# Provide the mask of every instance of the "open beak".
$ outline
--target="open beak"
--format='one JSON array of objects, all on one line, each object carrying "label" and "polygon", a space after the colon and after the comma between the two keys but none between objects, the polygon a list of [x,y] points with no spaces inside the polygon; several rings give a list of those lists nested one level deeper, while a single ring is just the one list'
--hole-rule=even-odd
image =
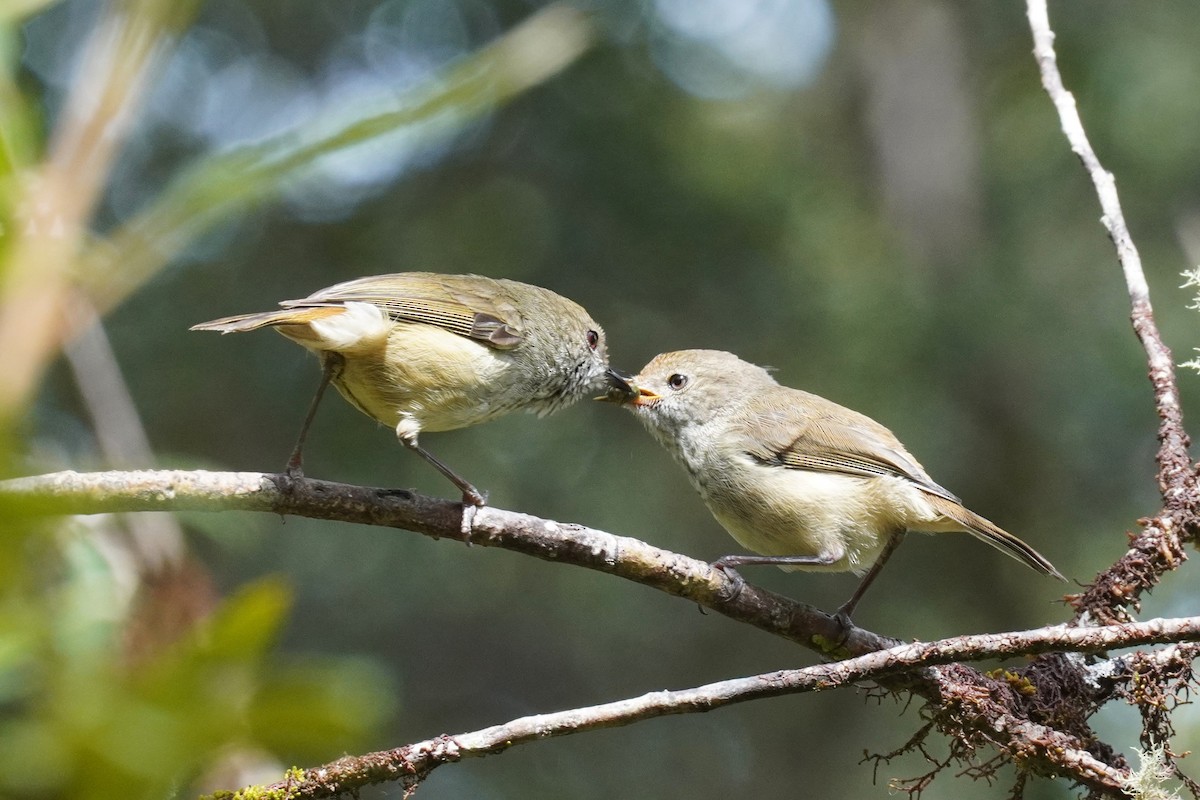
[{"label": "open beak", "polygon": [[639,395],[639,391],[630,382],[631,376],[622,373],[610,367],[605,374],[608,384],[607,392],[603,395],[594,398],[595,400],[620,404],[632,403]]}]

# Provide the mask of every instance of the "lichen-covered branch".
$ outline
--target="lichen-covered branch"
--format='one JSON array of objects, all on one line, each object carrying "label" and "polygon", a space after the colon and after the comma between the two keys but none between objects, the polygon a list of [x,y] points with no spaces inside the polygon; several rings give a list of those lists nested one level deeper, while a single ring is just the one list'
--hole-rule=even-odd
[{"label": "lichen-covered branch", "polygon": [[[287,792],[290,797],[319,798],[349,792],[370,784],[395,781],[411,790],[439,766],[467,758],[492,755],[516,746],[547,738],[625,725],[665,715],[707,712],[730,704],[783,695],[827,690],[866,680],[879,681],[897,673],[967,659],[985,659],[1050,650],[1091,652],[1105,649],[1158,643],[1200,640],[1200,617],[1093,628],[1057,627],[1018,632],[956,637],[936,642],[906,644],[843,661],[717,682],[686,690],[654,692],[635,698],[559,712],[524,717],[472,732],[440,736],[385,751],[343,758],[329,764],[294,774],[277,784],[260,788],[258,792]],[[1011,717],[1005,723],[1025,739],[1045,741],[1059,749],[1059,764],[1072,765],[1071,777],[1086,785],[1108,791],[1118,790],[1124,775],[1053,729]],[[1039,753],[1029,752],[1028,758],[1039,758]]]}]

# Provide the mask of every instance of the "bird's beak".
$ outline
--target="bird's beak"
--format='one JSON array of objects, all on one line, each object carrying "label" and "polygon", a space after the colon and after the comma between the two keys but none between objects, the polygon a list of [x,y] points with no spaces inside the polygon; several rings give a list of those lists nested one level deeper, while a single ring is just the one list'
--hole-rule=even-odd
[{"label": "bird's beak", "polygon": [[615,386],[611,387],[606,395],[594,398],[595,400],[633,407],[639,407],[652,405],[662,398],[659,395],[647,389],[637,387],[627,381],[628,390],[619,389]]},{"label": "bird's beak", "polygon": [[646,406],[651,405],[661,399],[661,396],[647,389],[642,388],[638,388],[635,396],[625,402],[634,406]]},{"label": "bird's beak", "polygon": [[593,399],[600,401],[622,404],[633,402],[639,395],[639,390],[630,383],[631,377],[614,369],[610,368],[605,372],[605,377],[608,383],[607,393]]}]

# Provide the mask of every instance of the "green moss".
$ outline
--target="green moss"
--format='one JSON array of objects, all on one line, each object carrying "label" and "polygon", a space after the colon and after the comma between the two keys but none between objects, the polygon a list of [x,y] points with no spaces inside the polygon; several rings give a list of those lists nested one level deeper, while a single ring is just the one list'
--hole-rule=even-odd
[{"label": "green moss", "polygon": [[234,792],[226,791],[220,791],[207,795],[202,795],[201,800],[289,800],[293,795],[293,787],[304,781],[305,773],[303,769],[293,766],[285,772],[281,781],[284,788],[279,788],[277,784],[272,788],[257,785],[245,787]]},{"label": "green moss", "polygon": [[813,635],[810,639],[811,644],[825,654],[837,660],[844,660],[849,658],[853,655],[847,648],[843,639],[830,640],[823,636],[819,635]]},{"label": "green moss", "polygon": [[1000,668],[986,673],[987,676],[994,679],[1002,680],[1007,683],[1018,693],[1025,696],[1032,696],[1036,694],[1036,686],[1027,678],[1019,674],[1006,669]]}]

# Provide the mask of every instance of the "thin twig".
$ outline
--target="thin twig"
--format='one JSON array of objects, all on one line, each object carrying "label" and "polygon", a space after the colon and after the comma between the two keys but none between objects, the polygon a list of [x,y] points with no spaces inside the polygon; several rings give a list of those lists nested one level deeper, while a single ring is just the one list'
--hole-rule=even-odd
[{"label": "thin twig", "polygon": [[[107,466],[124,470],[136,464],[153,464],[155,460],[153,450],[125,378],[102,321],[88,302],[79,296],[72,314],[81,326],[79,334],[64,346],[64,355],[91,420],[98,447]],[[182,528],[174,515],[166,513],[127,514],[122,523],[128,534],[128,540],[122,550],[131,553],[136,559],[139,579],[144,575],[180,565],[186,553],[186,544]]]},{"label": "thin twig", "polygon": [[1147,283],[1138,251],[1132,240],[1120,204],[1113,175],[1102,166],[1086,135],[1073,95],[1064,87],[1053,45],[1055,36],[1049,21],[1046,0],[1027,0],[1028,16],[1034,40],[1034,53],[1045,89],[1057,109],[1062,130],[1093,182],[1103,213],[1102,221],[1114,244],[1131,300],[1131,323],[1146,353],[1159,421],[1158,479],[1164,503],[1163,514],[1143,523],[1143,531],[1132,543],[1126,555],[1098,578],[1083,594],[1073,599],[1077,621],[1103,622],[1127,619],[1126,607],[1137,606],[1141,594],[1155,586],[1162,575],[1186,560],[1180,542],[1193,540],[1199,527],[1196,479],[1188,449],[1190,441],[1184,429],[1172,354],[1163,341],[1154,320]]}]

